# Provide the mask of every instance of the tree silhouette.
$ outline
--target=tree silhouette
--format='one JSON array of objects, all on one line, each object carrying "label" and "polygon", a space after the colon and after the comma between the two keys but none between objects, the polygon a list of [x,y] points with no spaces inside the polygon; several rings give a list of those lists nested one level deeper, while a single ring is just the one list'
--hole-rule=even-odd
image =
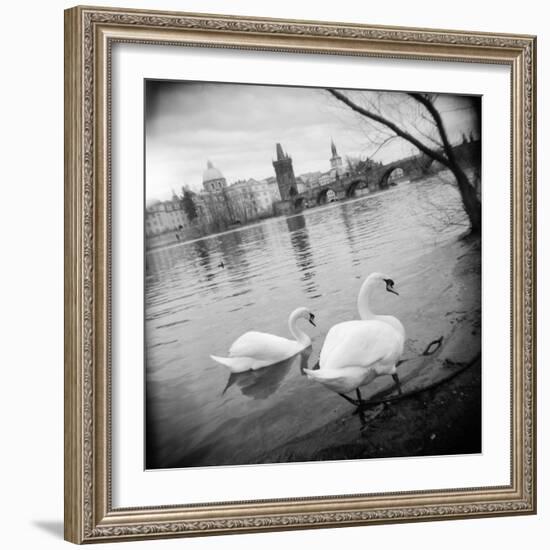
[{"label": "tree silhouette", "polygon": [[[446,167],[453,175],[460,193],[463,206],[470,223],[471,233],[476,234],[481,233],[481,205],[474,182],[471,182],[456,158],[453,147],[450,142],[441,114],[434,104],[433,95],[421,93],[408,93],[400,95],[411,100],[422,109],[418,112],[406,105],[398,106],[396,112],[400,115],[392,119],[389,113],[384,112],[384,105],[379,101],[369,101],[365,106],[342,91],[334,89],[326,89],[331,95],[354,111],[370,121],[374,122],[377,129],[382,128],[387,132],[380,144],[380,148],[394,138],[400,138],[410,143],[422,153]],[[426,134],[419,129],[420,124],[415,126],[414,120],[404,120],[414,118],[418,113],[426,123],[434,128],[433,135]],[[479,117],[479,100],[473,108]],[[416,127],[416,131],[408,129]]]},{"label": "tree silhouette", "polygon": [[181,200],[183,209],[184,210],[189,221],[192,221],[198,217],[196,206],[194,200],[194,193],[188,189],[184,189],[183,196]]}]

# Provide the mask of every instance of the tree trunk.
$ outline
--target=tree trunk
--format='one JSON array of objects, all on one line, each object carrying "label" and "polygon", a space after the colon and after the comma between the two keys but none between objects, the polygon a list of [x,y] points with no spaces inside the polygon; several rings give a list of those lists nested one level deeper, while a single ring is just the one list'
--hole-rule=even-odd
[{"label": "tree trunk", "polygon": [[465,173],[458,165],[453,165],[451,170],[456,180],[464,208],[471,225],[471,234],[480,235],[482,226],[481,204],[477,196],[477,192],[473,185],[471,185]]}]

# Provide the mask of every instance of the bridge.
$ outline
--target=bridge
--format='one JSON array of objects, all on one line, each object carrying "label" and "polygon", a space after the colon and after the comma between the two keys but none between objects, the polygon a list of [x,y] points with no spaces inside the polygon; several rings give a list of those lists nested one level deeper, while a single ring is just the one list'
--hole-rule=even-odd
[{"label": "bridge", "polygon": [[[290,201],[281,201],[275,205],[276,211],[281,214],[293,213],[307,207],[311,207],[329,202],[353,197],[365,193],[386,189],[391,185],[406,180],[412,181],[444,169],[444,167],[425,154],[417,154],[382,165],[370,165],[366,170],[346,173],[320,186],[316,186],[294,195]],[[479,167],[481,163],[481,149],[479,140],[464,142],[453,147],[456,158],[459,164],[465,167]]]},{"label": "bridge", "polygon": [[415,155],[384,165],[371,166],[367,171],[349,172],[339,176],[323,185],[313,187],[295,195],[292,200],[292,207],[294,211],[309,207],[347,198],[351,198],[367,192],[371,192],[387,188],[394,183],[399,181],[416,179],[426,174],[432,164],[432,160],[421,155]]}]

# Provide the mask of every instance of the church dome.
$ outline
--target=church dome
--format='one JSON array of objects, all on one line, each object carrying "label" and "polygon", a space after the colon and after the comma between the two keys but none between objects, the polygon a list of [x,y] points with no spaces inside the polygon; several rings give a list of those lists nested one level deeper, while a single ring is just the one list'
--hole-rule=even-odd
[{"label": "church dome", "polygon": [[220,171],[216,168],[214,166],[211,161],[208,161],[206,170],[203,173],[203,183],[218,180],[224,179],[224,177]]}]

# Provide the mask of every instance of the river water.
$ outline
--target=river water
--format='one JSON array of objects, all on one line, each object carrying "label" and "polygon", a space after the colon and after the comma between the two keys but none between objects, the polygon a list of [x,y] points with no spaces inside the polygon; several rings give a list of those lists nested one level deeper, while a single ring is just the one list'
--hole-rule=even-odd
[{"label": "river water", "polygon": [[[401,184],[384,192],[311,209],[293,217],[272,218],[260,224],[148,252],[145,301],[147,446],[146,467],[155,468],[259,463],[269,461],[269,452],[341,415],[350,406],[338,396],[303,376],[299,367],[316,363],[327,330],[337,322],[357,318],[356,299],[361,282],[372,271],[382,271],[394,280],[399,297],[382,290],[374,299],[374,311],[399,316],[407,331],[407,352],[418,351],[437,334],[450,312],[460,308],[456,292],[448,294],[458,283],[453,271],[458,260],[457,241],[466,228],[457,190],[436,178]],[[316,316],[317,327],[303,324],[313,341],[311,352],[271,368],[230,377],[227,369],[211,360],[210,354],[224,356],[234,340],[249,329],[290,337],[287,326],[288,314],[298,306],[307,306]]]}]

